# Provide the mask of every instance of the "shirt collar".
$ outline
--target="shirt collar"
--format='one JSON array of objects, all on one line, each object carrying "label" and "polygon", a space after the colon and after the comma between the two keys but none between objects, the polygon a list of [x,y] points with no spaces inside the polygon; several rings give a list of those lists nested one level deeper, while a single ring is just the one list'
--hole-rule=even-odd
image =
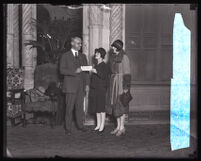
[{"label": "shirt collar", "polygon": [[79,52],[74,49],[72,47],[71,50],[74,56],[75,56],[75,52],[77,52],[77,53]]}]

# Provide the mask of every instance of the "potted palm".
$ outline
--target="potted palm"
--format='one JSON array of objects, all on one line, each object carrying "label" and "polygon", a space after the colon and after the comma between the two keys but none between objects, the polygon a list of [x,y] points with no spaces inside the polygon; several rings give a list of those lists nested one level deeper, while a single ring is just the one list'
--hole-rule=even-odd
[{"label": "potted palm", "polygon": [[[35,86],[41,85],[40,81],[41,77],[48,77],[44,79],[49,79],[51,74],[51,77],[55,77],[52,79],[56,81],[60,75],[58,75],[58,61],[62,53],[63,54],[67,49],[68,51],[68,45],[70,45],[65,42],[69,42],[71,32],[72,33],[69,20],[51,20],[50,17],[49,13],[45,7],[41,5],[38,6],[37,15],[37,21],[36,19],[32,19],[31,23],[36,26],[37,30],[37,40],[30,40],[26,42],[25,41],[25,45],[31,45],[31,48],[37,48],[37,65],[36,70],[35,72],[39,71],[39,75],[35,73]],[[48,85],[43,84],[46,86]]]}]

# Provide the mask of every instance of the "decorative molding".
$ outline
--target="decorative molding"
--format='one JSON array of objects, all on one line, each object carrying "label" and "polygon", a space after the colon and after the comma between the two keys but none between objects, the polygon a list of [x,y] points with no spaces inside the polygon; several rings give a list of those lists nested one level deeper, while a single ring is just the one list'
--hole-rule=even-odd
[{"label": "decorative molding", "polygon": [[145,86],[143,85],[148,86],[170,86],[170,81],[131,81],[131,85],[134,86]]},{"label": "decorative molding", "polygon": [[142,85],[138,86],[132,86],[131,89],[131,95],[132,95],[134,99],[130,102],[130,111],[148,111],[165,110],[169,110],[170,108],[170,86],[162,85]]}]

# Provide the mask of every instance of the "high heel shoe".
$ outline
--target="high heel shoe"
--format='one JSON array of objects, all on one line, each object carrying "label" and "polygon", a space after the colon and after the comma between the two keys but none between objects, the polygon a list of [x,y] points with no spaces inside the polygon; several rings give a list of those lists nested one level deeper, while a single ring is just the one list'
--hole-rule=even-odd
[{"label": "high heel shoe", "polygon": [[119,130],[118,129],[114,129],[114,130],[109,133],[113,135],[116,134]]},{"label": "high heel shoe", "polygon": [[105,128],[102,129],[104,130],[98,131],[100,130],[96,131],[101,134],[102,133],[104,132]]},{"label": "high heel shoe", "polygon": [[95,133],[98,133],[99,131],[99,129],[93,129],[94,134]]},{"label": "high heel shoe", "polygon": [[125,135],[125,130],[126,132],[125,128],[121,130],[120,130],[116,133],[116,137],[117,136]]},{"label": "high heel shoe", "polygon": [[94,131],[98,131],[100,129],[96,127],[92,130]]}]

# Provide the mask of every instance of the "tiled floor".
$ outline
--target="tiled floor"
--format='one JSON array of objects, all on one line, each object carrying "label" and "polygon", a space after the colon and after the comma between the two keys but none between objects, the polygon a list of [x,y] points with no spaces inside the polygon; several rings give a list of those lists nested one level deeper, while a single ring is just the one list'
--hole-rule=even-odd
[{"label": "tiled floor", "polygon": [[20,126],[12,128],[7,126],[7,146],[10,151],[14,157],[29,157],[33,158],[37,157],[53,157],[57,156],[64,157],[113,157],[132,157],[136,158],[147,157],[174,158],[189,157],[193,154],[196,149],[196,142],[195,138],[191,138],[191,147],[189,148],[173,151],[171,151],[170,144],[169,133],[170,135],[169,125],[165,124],[161,125],[126,125],[127,131],[125,136],[118,137],[110,135],[110,131],[113,129],[113,125],[107,125],[103,134],[101,135],[96,133],[92,131],[93,126],[86,126],[90,130],[85,133],[78,131],[74,127],[73,136],[68,136],[64,135],[64,131],[63,126],[57,126],[53,129],[46,125],[37,125],[31,124],[24,128]]}]

